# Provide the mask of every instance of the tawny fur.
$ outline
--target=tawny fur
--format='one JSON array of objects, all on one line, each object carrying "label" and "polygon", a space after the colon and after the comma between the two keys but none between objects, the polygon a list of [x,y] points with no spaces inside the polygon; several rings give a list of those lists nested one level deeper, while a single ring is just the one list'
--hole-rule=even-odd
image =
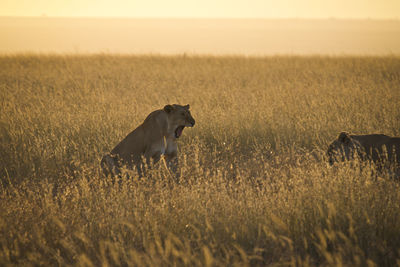
[{"label": "tawny fur", "polygon": [[158,162],[163,154],[168,164],[175,172],[177,167],[177,146],[176,139],[180,137],[184,127],[193,127],[195,123],[194,119],[191,115],[189,109],[189,105],[184,106],[173,104],[175,105],[167,105],[162,109],[154,111],[148,115],[144,122],[129,134],[107,154],[102,159],[101,164],[106,174],[110,173],[117,174],[121,174],[121,167],[125,167],[130,170],[136,167],[141,177],[143,164],[143,157],[148,165]]},{"label": "tawny fur", "polygon": [[336,140],[335,140],[329,145],[327,153],[329,162],[331,164],[338,161],[344,161],[353,159],[356,157],[362,161],[369,160],[381,166],[400,166],[400,137],[392,137],[382,134],[356,135],[351,135],[342,131]]}]

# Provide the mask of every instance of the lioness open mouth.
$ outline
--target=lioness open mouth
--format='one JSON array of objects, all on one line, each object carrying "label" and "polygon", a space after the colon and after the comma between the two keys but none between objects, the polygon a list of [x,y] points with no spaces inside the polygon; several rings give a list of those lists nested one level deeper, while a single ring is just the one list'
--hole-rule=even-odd
[{"label": "lioness open mouth", "polygon": [[182,135],[183,129],[186,127],[184,126],[178,126],[175,131],[175,137],[178,138]]}]

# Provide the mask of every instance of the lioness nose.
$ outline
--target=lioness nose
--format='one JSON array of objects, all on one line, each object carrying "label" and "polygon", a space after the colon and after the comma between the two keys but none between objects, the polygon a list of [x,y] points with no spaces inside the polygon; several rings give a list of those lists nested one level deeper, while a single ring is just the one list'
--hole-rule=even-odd
[{"label": "lioness nose", "polygon": [[195,120],[192,118],[190,122],[191,122],[192,126],[192,128],[195,124]]}]

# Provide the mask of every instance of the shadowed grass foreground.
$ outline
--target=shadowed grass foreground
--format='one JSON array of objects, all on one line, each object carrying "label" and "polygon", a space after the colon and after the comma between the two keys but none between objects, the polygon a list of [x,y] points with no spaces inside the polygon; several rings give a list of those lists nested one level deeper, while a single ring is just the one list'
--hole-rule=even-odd
[{"label": "shadowed grass foreground", "polygon": [[[183,265],[195,266],[246,265],[371,265],[392,266],[400,262],[400,184],[384,174],[376,174],[374,167],[342,164],[334,168],[327,166],[324,156],[327,144],[343,130],[360,134],[373,133],[400,135],[400,59],[396,57],[371,58],[283,57],[251,58],[238,57],[80,56],[26,56],[0,57],[0,158],[0,175],[2,187],[0,193],[0,265],[134,265],[138,266]],[[99,163],[101,157],[140,123],[152,111],[168,103],[190,104],[196,127],[185,129],[180,141],[181,182],[177,184],[172,182],[163,166],[156,166],[148,177],[115,183],[100,174]]]}]

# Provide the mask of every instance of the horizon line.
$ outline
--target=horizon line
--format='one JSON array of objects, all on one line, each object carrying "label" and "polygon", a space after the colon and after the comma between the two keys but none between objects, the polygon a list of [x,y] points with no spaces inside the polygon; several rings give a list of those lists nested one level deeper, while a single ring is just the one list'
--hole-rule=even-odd
[{"label": "horizon line", "polygon": [[347,21],[351,20],[356,21],[400,21],[400,18],[377,18],[367,17],[363,18],[351,17],[313,17],[187,17],[181,16],[177,17],[159,16],[161,17],[139,16],[82,16],[53,16],[44,14],[35,16],[31,15],[27,16],[19,15],[16,16],[12,15],[0,15],[0,18],[39,18],[46,19],[44,18],[55,19],[150,19],[155,20],[159,19],[182,20],[186,20],[190,19],[197,20],[338,20]]}]

